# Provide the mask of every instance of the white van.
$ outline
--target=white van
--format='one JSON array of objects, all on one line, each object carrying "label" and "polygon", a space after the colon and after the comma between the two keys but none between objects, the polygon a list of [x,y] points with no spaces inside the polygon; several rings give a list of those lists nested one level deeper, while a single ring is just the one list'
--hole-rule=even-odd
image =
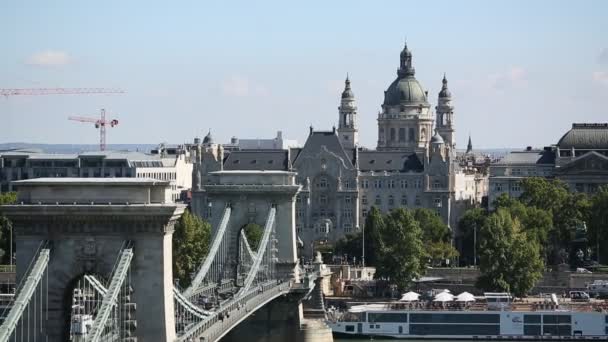
[{"label": "white van", "polygon": [[608,297],[608,280],[596,280],[592,283],[587,284],[587,289],[590,296],[595,297],[602,297],[600,298]]}]

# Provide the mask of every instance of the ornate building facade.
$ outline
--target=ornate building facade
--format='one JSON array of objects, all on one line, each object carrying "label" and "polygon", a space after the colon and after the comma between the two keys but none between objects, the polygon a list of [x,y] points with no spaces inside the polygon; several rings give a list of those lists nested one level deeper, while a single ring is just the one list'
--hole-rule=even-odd
[{"label": "ornate building facade", "polygon": [[359,144],[358,110],[350,79],[347,77],[338,108],[338,128],[326,131],[316,131],[311,127],[304,147],[279,150],[247,150],[223,151],[220,145],[204,143],[196,148],[194,184],[200,187],[193,189],[193,205],[195,212],[205,215],[204,206],[212,205],[212,199],[205,194],[205,173],[212,170],[284,170],[296,172],[302,190],[296,197],[296,229],[303,246],[302,255],[310,256],[315,245],[332,243],[348,234],[360,230],[370,209],[374,206],[385,212],[395,208],[430,208],[438,213],[451,228],[455,227],[460,214],[467,208],[479,201],[487,184],[487,178],[471,168],[462,167],[457,161],[455,147],[454,106],[445,74],[434,111],[428,99],[428,93],[416,79],[412,53],[406,45],[401,52],[397,76],[385,92],[381,111],[378,115],[378,137],[376,150],[366,149]]}]

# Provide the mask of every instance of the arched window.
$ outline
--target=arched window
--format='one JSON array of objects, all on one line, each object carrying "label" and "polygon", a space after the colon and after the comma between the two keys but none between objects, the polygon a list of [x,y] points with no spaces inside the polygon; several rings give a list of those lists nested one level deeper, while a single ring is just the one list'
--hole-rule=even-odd
[{"label": "arched window", "polygon": [[405,142],[406,140],[406,133],[405,128],[399,128],[399,142]]},{"label": "arched window", "polygon": [[409,128],[408,133],[408,137],[410,142],[415,142],[415,133],[414,128]]},{"label": "arched window", "polygon": [[390,131],[390,141],[395,141],[396,139],[396,133],[395,128],[391,128]]},{"label": "arched window", "polygon": [[393,195],[389,195],[388,200],[388,202],[389,206],[393,206],[394,204],[394,197]]},{"label": "arched window", "polygon": [[380,195],[376,195],[375,200],[375,204],[377,205],[381,205],[382,202],[381,199]]}]

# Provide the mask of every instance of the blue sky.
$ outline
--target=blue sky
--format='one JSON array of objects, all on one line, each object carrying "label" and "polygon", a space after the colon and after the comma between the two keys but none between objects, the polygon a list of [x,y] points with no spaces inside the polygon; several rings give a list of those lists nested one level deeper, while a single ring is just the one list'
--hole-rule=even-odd
[{"label": "blue sky", "polygon": [[211,130],[216,140],[226,141],[231,137],[273,137],[278,129],[303,143],[311,123],[315,129],[329,129],[337,123],[337,108],[345,74],[349,72],[358,104],[361,140],[366,147],[376,146],[376,117],[386,88],[396,76],[399,54],[406,36],[418,77],[434,105],[444,71],[454,98],[458,147],[465,147],[469,132],[476,147],[517,147],[553,145],[573,122],[607,122],[608,74],[608,1],[256,1],[170,1],[0,1],[0,88],[71,87],[120,87],[128,93],[121,95],[84,95],[16,96],[0,99],[0,142],[96,143],[99,139],[93,127],[66,120],[69,115],[95,116],[102,107],[121,123],[108,132],[108,143],[182,143]]}]

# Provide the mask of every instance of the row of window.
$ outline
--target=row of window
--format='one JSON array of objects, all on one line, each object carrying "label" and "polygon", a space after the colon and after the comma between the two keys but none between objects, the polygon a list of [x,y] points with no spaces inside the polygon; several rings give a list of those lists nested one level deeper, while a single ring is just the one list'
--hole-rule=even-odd
[{"label": "row of window", "polygon": [[[407,195],[402,195],[400,199],[400,203],[403,207],[408,205],[408,199]],[[388,198],[388,204],[389,206],[393,206],[396,204],[394,195],[389,195]],[[374,201],[374,205],[378,205],[378,206],[382,205],[382,198],[380,195],[376,195]],[[364,205],[368,205],[369,203],[368,199],[366,195],[361,196],[361,204]],[[419,195],[416,195],[414,203],[416,205],[421,205],[421,200]]]},{"label": "row of window", "polygon": [[165,172],[143,172],[137,174],[137,177],[144,178],[150,178],[160,180],[175,180],[176,178],[176,173],[174,172],[167,173]]},{"label": "row of window", "polygon": [[385,132],[384,128],[379,128],[379,139],[382,141],[388,140],[392,142],[397,141],[402,142],[406,142],[406,140],[410,142],[415,142],[416,138],[415,129],[410,127],[407,132],[407,137],[406,134],[406,130],[403,126],[397,130],[394,128],[389,128],[389,134],[388,139],[385,139]]},{"label": "row of window", "polygon": [[[420,179],[412,180],[404,180],[406,179],[398,180],[383,180],[377,179],[372,181],[373,188],[380,189],[384,187],[391,189],[393,189],[397,187],[398,184],[401,189],[407,189],[408,187],[417,188],[422,188],[422,182]],[[361,180],[361,187],[365,189],[370,188],[370,180],[366,179]],[[437,183],[438,185],[441,183]]]},{"label": "row of window", "polygon": [[[571,315],[563,315],[547,314],[542,316],[542,322],[545,324],[571,324]],[[524,315],[524,324],[541,324],[541,315]]]},{"label": "row of window", "polygon": [[[514,182],[516,183],[511,183],[509,188],[511,192],[519,192],[521,191],[521,187],[519,182]],[[505,185],[502,183],[495,183],[494,188],[494,190],[497,192],[501,192],[505,190],[503,189],[506,189]]]},{"label": "row of window", "polygon": [[524,325],[524,335],[533,336],[538,336],[548,334],[555,336],[572,336],[571,325],[542,325],[542,335],[541,333],[541,325]]}]

